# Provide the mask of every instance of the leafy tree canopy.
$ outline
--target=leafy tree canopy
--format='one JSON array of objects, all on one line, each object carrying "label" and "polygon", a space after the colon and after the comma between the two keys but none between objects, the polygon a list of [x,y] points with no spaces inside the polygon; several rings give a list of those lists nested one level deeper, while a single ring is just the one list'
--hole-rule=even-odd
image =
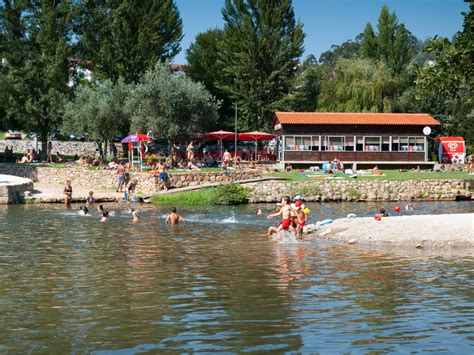
[{"label": "leafy tree canopy", "polygon": [[240,107],[244,116],[240,121],[240,129],[268,129],[273,115],[275,103],[288,93],[295,75],[299,58],[303,52],[303,46],[304,34],[302,24],[296,22],[291,0],[226,0],[222,13],[225,21],[224,36],[220,43],[219,64],[222,69],[221,77],[218,82],[218,87],[226,92]]},{"label": "leafy tree canopy", "polygon": [[100,77],[116,80],[120,77],[128,83],[138,81],[141,75],[148,69],[152,69],[158,61],[171,60],[180,51],[180,42],[183,36],[182,29],[182,21],[178,10],[173,0],[109,0],[105,1],[95,0],[86,0],[83,5],[80,15],[80,24],[78,28],[79,48],[79,54],[93,63],[95,74]]},{"label": "leafy tree canopy", "polygon": [[15,1],[5,0],[0,10],[0,31],[1,35],[0,54],[6,61],[0,77],[4,87],[8,87],[8,103],[5,108],[8,115],[27,130],[39,134],[42,142],[42,152],[46,153],[47,138],[49,132],[60,124],[65,100],[70,96],[70,89],[68,85],[70,75],[69,66],[69,60],[72,49],[71,39],[76,11],[74,0],[54,1]]},{"label": "leafy tree canopy", "polygon": [[120,133],[120,129],[124,122],[128,121],[128,115],[124,108],[124,104],[132,88],[131,86],[124,83],[122,79],[114,83],[110,80],[104,80],[98,86],[84,85],[79,85],[77,89],[75,98],[66,104],[63,126],[63,131],[68,132],[72,131],[81,134],[85,134],[98,143],[100,155],[105,158],[107,142],[112,140],[116,135]]},{"label": "leafy tree canopy", "polygon": [[393,112],[396,98],[399,88],[399,84],[397,80],[384,62],[377,62],[366,59],[340,59],[336,64],[332,79],[323,83],[321,94],[318,101],[319,105],[318,110],[324,111],[345,112]]},{"label": "leafy tree canopy", "polygon": [[126,106],[131,115],[131,129],[135,132],[146,132],[150,130],[167,138],[170,143],[180,134],[186,134],[205,131],[217,118],[218,105],[215,100],[203,86],[186,77],[178,77],[171,72],[168,65],[157,63],[154,69],[148,70],[140,81],[134,88],[127,100]]}]

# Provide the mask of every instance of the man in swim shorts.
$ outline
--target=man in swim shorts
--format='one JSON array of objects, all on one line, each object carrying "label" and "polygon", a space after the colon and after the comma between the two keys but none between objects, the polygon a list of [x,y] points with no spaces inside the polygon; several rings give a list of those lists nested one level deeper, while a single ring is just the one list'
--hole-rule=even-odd
[{"label": "man in swim shorts", "polygon": [[157,169],[159,172],[159,181],[160,181],[162,185],[164,190],[167,191],[168,189],[167,185],[168,175],[166,171],[166,165],[162,163],[164,162],[159,161],[157,164]]},{"label": "man in swim shorts", "polygon": [[125,167],[123,163],[123,162],[118,166],[117,170],[118,184],[116,191],[117,192],[122,192],[122,188],[124,187],[125,183]]},{"label": "man in swim shorts", "polygon": [[290,202],[290,197],[288,196],[284,196],[281,201],[282,205],[281,210],[275,213],[269,215],[266,217],[270,219],[278,215],[282,215],[282,219],[279,227],[278,228],[278,232],[282,230],[288,230],[291,225],[291,209],[289,204]]}]

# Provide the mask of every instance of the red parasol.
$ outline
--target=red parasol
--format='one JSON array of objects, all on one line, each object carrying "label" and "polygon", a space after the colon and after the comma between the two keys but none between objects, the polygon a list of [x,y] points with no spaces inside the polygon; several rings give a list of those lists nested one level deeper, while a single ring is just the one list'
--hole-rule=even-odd
[{"label": "red parasol", "polygon": [[254,132],[248,132],[240,133],[239,136],[239,140],[256,141],[272,140],[273,139],[273,135],[268,133],[256,131],[252,131]]},{"label": "red parasol", "polygon": [[209,139],[215,139],[220,141],[220,156],[222,160],[222,141],[225,140],[231,140],[235,139],[235,133],[227,131],[219,130],[220,131],[211,132],[206,134],[206,135]]},{"label": "red parasol", "polygon": [[208,139],[227,140],[229,140],[234,139],[235,135],[235,133],[227,131],[219,130],[220,131],[210,132],[206,134],[206,135]]},{"label": "red parasol", "polygon": [[254,132],[248,132],[240,133],[239,136],[239,140],[244,140],[248,141],[253,140],[255,141],[255,160],[257,160],[257,155],[258,145],[257,141],[273,140],[273,135],[268,133],[256,131],[252,131]]}]

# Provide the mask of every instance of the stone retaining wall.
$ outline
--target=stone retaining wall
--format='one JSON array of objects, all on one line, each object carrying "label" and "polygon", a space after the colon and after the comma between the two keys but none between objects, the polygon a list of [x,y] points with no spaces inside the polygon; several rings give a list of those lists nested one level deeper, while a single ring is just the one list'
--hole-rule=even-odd
[{"label": "stone retaining wall", "polygon": [[[53,140],[52,143],[53,150],[52,151],[55,155],[57,151],[64,155],[75,155],[75,154],[87,156],[92,155],[98,155],[98,145],[94,142],[72,141],[59,141]],[[20,140],[0,140],[0,155],[4,152],[6,146],[13,147],[13,153],[25,153],[29,149],[36,149],[34,141],[26,139]],[[117,149],[119,158],[122,153],[122,143],[114,143]],[[38,140],[38,150],[41,149],[41,142]],[[106,148],[109,152],[109,147]]]},{"label": "stone retaining wall", "polygon": [[409,181],[362,181],[340,180],[338,181],[312,182],[292,182],[270,181],[262,183],[251,183],[245,185],[252,189],[250,200],[251,203],[267,202],[275,202],[283,196],[287,195],[292,196],[299,194],[303,195],[307,201],[325,202],[326,201],[399,201],[420,200],[447,200],[470,199],[474,196],[469,190],[469,181],[463,180],[431,180]]},{"label": "stone retaining wall", "polygon": [[9,176],[0,174],[0,204],[6,204],[19,203],[23,202],[26,191],[31,191],[33,188],[33,184],[32,180],[24,178]]},{"label": "stone retaining wall", "polygon": [[[92,189],[114,189],[117,185],[117,178],[116,171],[101,170],[91,171],[85,168],[56,168],[12,165],[10,166],[0,166],[0,174],[14,175],[31,179],[36,182],[51,184],[64,184],[66,180],[71,180],[73,186],[80,186]],[[220,172],[211,173],[189,172],[169,174],[171,187],[182,187],[193,186],[225,180]],[[151,194],[158,191],[155,176],[147,173],[131,173],[131,175],[138,180],[138,185],[137,190],[145,194]],[[260,176],[260,172],[254,171],[237,171],[233,172],[229,171],[228,176],[228,181],[235,181],[256,178]]]}]

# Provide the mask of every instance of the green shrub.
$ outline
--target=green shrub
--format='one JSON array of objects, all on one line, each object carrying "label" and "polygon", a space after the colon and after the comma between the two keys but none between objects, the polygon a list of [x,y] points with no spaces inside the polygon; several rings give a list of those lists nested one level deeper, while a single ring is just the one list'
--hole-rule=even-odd
[{"label": "green shrub", "polygon": [[249,198],[249,193],[252,191],[248,188],[242,187],[241,185],[233,183],[218,186],[215,190],[214,203],[221,205],[229,205],[236,204],[247,203]]},{"label": "green shrub", "polygon": [[210,188],[193,191],[183,192],[179,193],[153,196],[152,203],[160,205],[171,205],[175,206],[190,205],[209,205],[214,203],[215,189]]},{"label": "green shrub", "polygon": [[360,193],[357,189],[350,188],[350,189],[345,190],[345,193],[348,193],[351,198],[355,199],[359,198],[361,194]]},{"label": "green shrub", "polygon": [[230,184],[221,185],[215,188],[209,188],[173,194],[158,195],[152,198],[152,202],[155,204],[164,205],[172,205],[176,206],[185,205],[210,205],[214,204],[223,205],[239,204],[248,202],[249,196],[251,190],[249,188],[245,188],[237,184],[232,183]]}]

